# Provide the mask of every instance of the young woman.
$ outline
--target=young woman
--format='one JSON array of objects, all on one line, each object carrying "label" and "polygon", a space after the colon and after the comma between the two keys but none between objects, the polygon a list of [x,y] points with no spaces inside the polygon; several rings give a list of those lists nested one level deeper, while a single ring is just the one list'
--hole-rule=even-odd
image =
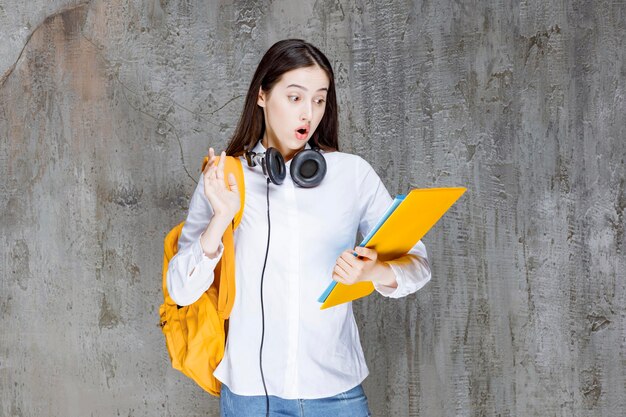
[{"label": "young woman", "polygon": [[213,283],[213,271],[222,256],[221,236],[240,208],[239,186],[232,175],[228,178],[229,188],[224,184],[224,161],[226,154],[240,158],[244,169],[245,205],[241,222],[235,231],[236,277],[236,296],[230,318],[225,354],[213,375],[222,382],[220,402],[222,416],[339,416],[363,417],[371,415],[361,383],[368,374],[351,302],[322,310],[317,300],[332,280],[347,284],[368,280],[382,296],[398,298],[415,292],[429,281],[431,275],[425,247],[420,240],[405,256],[386,262],[378,260],[376,250],[355,246],[356,231],[365,237],[392,202],[391,196],[370,164],[359,156],[338,151],[338,119],[334,75],[328,59],[313,45],[297,38],[276,42],[264,55],[253,77],[236,131],[217,165],[213,148],[209,148],[209,161],[192,196],[188,215],[178,243],[179,250],[169,263],[167,282],[170,297],[181,306],[193,303]]}]

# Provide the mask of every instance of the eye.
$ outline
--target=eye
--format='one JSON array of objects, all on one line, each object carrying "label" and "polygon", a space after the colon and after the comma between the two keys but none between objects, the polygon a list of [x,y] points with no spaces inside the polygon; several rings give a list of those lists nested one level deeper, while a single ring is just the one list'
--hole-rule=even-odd
[{"label": "eye", "polygon": [[295,100],[291,100],[292,98],[299,99],[299,97],[297,96],[290,96],[288,97],[290,101],[297,101]]},{"label": "eye", "polygon": [[323,99],[319,99],[317,102],[317,104],[321,104],[320,105],[324,103],[326,101]]}]

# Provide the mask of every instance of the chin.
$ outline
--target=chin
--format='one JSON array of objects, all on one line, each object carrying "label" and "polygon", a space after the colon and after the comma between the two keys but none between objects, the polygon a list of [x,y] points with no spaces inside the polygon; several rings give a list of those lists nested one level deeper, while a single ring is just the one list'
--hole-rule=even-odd
[{"label": "chin", "polygon": [[307,143],[308,139],[307,140],[299,141],[298,139],[294,139],[289,143],[293,145],[291,146],[289,146],[293,149],[299,149],[303,147]]}]

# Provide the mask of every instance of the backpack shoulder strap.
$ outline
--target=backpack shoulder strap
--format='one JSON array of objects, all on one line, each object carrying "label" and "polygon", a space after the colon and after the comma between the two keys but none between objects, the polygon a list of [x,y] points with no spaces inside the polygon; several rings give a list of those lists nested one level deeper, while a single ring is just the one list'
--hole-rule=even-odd
[{"label": "backpack shoulder strap", "polygon": [[182,221],[168,232],[164,240],[164,258],[162,276],[163,277],[162,282],[164,296],[166,303],[169,297],[169,293],[167,289],[167,272],[170,259],[177,253],[178,247],[178,239],[182,230],[185,221]]},{"label": "backpack shoulder strap", "polygon": [[[242,164],[239,158],[227,155],[224,169],[226,186],[229,187],[228,180],[228,174],[232,172],[235,176],[240,194],[240,209],[226,229],[223,235],[222,240],[224,248],[222,256],[215,270],[215,277],[214,282],[218,287],[218,301],[217,310],[220,317],[225,320],[229,318],[234,303],[235,295],[235,261],[234,238],[234,230],[239,224],[242,218],[245,201],[245,187]],[[208,156],[204,158],[203,167],[203,172],[208,160]],[[219,157],[216,157],[217,163],[219,163]]]}]

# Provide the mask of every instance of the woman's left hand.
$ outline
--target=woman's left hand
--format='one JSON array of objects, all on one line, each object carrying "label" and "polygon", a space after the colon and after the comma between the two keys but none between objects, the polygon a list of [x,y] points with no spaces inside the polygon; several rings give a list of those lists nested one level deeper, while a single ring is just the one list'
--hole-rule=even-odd
[{"label": "woman's left hand", "polygon": [[[356,246],[354,250],[345,250],[337,260],[333,271],[332,278],[336,281],[348,285],[363,281],[370,281],[377,282],[384,273],[384,270],[389,267],[385,262],[378,260],[378,255],[376,250],[360,246]],[[355,251],[358,257],[354,256]]]}]

